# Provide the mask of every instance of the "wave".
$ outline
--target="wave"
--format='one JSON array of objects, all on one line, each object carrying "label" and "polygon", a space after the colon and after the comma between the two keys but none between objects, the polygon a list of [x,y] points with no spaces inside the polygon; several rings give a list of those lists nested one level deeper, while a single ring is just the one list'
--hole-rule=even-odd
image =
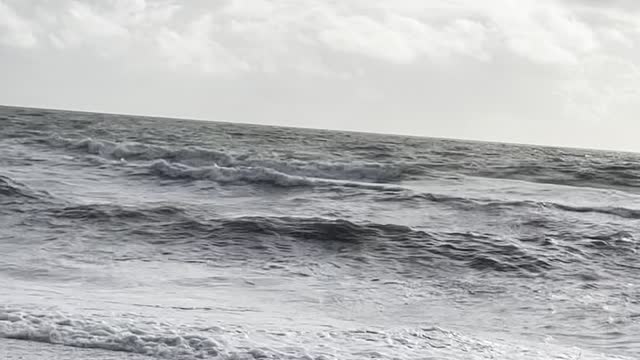
[{"label": "wave", "polygon": [[339,250],[345,259],[368,263],[394,263],[402,268],[409,266],[434,267],[442,265],[442,260],[449,260],[448,265],[503,272],[536,273],[543,272],[552,268],[552,263],[542,252],[536,253],[509,241],[489,234],[461,233],[432,233],[394,224],[364,223],[356,223],[345,220],[332,220],[319,218],[261,217],[243,217],[221,222],[220,233],[223,237],[231,235],[236,238],[239,233],[251,239],[255,239],[256,235],[265,236],[272,241],[280,241],[290,239],[299,240],[310,240],[331,251]]},{"label": "wave", "polygon": [[461,173],[471,176],[500,179],[508,179],[525,181],[535,183],[562,185],[593,188],[614,189],[635,193],[640,185],[640,171],[637,165],[626,165],[616,166],[604,165],[594,161],[584,162],[559,159],[547,159],[541,158],[535,160],[536,163],[511,164],[504,166],[493,164],[486,164],[479,169],[467,168],[461,169]]},{"label": "wave", "polygon": [[133,259],[172,254],[172,259],[179,261],[205,262],[248,261],[280,261],[291,256],[325,256],[335,257],[349,266],[372,266],[415,276],[422,273],[418,268],[430,268],[447,272],[468,269],[506,273],[523,276],[559,271],[563,272],[578,268],[586,262],[603,261],[612,257],[631,256],[640,248],[634,234],[626,231],[607,229],[595,231],[591,228],[568,231],[546,216],[517,224],[537,231],[510,236],[489,233],[430,231],[394,224],[314,217],[261,216],[213,217],[178,207],[165,205],[144,207],[101,205],[60,206],[36,210],[23,223],[31,227],[52,224],[60,231],[65,227],[71,231],[79,227],[91,226],[95,235],[94,241],[102,241],[147,244],[146,252],[124,256]]},{"label": "wave", "polygon": [[[492,162],[495,154],[484,160],[470,161],[456,158],[452,153],[434,151],[419,160],[413,157],[406,157],[401,161],[392,162],[388,159],[381,159],[375,154],[384,150],[377,145],[361,145],[368,152],[367,159],[379,159],[372,162],[352,159],[348,161],[309,159],[302,160],[286,155],[282,157],[271,158],[267,155],[249,152],[240,154],[195,146],[174,147],[146,144],[138,142],[117,142],[88,138],[77,140],[55,135],[41,139],[45,144],[81,151],[108,159],[132,161],[144,160],[149,161],[164,160],[170,163],[178,163],[193,167],[208,167],[214,165],[222,167],[248,167],[269,169],[292,176],[349,181],[356,181],[376,183],[392,183],[431,176],[444,176],[448,174],[501,179],[511,179],[539,183],[598,188],[612,188],[633,192],[640,183],[640,176],[637,165],[630,163],[622,163],[618,165],[608,165],[595,162],[582,163],[576,160],[544,159],[535,163],[524,162],[505,165],[501,163]],[[354,150],[347,147],[346,152]]]},{"label": "wave", "polygon": [[169,359],[191,359],[215,357],[220,356],[224,359],[232,358],[232,354],[227,353],[221,344],[205,336],[192,334],[185,334],[179,335],[172,329],[161,323],[151,324],[144,326],[136,326],[127,321],[107,323],[103,321],[86,318],[73,318],[58,314],[46,314],[22,312],[9,309],[0,311],[0,337],[65,345],[75,347],[92,348],[133,353]]},{"label": "wave", "polygon": [[71,141],[67,139],[57,138],[56,140],[74,149],[81,149],[91,154],[98,155],[107,158],[119,160],[150,160],[163,159],[171,161],[190,163],[209,163],[213,162],[223,166],[232,164],[232,157],[224,153],[212,150],[195,147],[188,147],[175,150],[160,146],[148,145],[134,142],[124,143],[119,143],[101,140],[96,140],[88,138],[78,141]]},{"label": "wave", "polygon": [[499,200],[487,198],[479,198],[463,197],[432,193],[409,193],[405,191],[378,198],[376,200],[382,202],[398,201],[399,202],[424,201],[447,204],[468,210],[490,211],[494,210],[507,209],[511,210],[519,208],[542,209],[552,209],[569,212],[584,213],[595,213],[614,216],[629,219],[640,219],[640,209],[635,209],[611,206],[576,206],[546,201],[522,200]]},{"label": "wave", "polygon": [[[123,208],[102,205],[94,206],[83,206],[52,208],[39,214],[44,216],[44,221],[54,217],[57,228],[66,226],[72,229],[77,227],[79,222],[83,225],[93,224],[96,233],[104,232],[109,241],[118,241],[147,243],[153,246],[162,245],[162,251],[171,252],[182,258],[219,259],[281,259],[297,253],[336,255],[349,264],[374,264],[385,267],[391,266],[399,271],[411,267],[442,267],[445,271],[455,267],[469,267],[484,271],[535,273],[547,271],[554,266],[545,248],[533,249],[490,234],[427,232],[401,225],[351,221],[347,219],[330,219],[314,217],[276,217],[254,216],[208,218],[191,214],[175,207]],[[116,235],[112,231],[114,226],[120,229]]]},{"label": "wave", "polygon": [[387,183],[401,180],[421,172],[419,168],[411,164],[385,164],[359,161],[337,162],[302,160],[292,158],[282,159],[272,159],[260,157],[251,158],[249,154],[231,154],[215,150],[192,146],[176,148],[132,142],[121,143],[88,138],[80,140],[69,139],[58,136],[52,136],[42,140],[48,144],[82,151],[109,159],[133,161],[138,160],[163,160],[169,163],[178,163],[193,167],[205,167],[215,165],[220,167],[263,168],[292,176],[339,180],[364,181],[378,183]]},{"label": "wave", "polygon": [[304,177],[288,175],[269,168],[259,167],[222,167],[217,165],[204,167],[192,167],[178,163],[170,163],[165,160],[156,160],[150,166],[150,170],[154,173],[166,178],[177,179],[202,180],[211,180],[223,184],[233,184],[264,183],[284,187],[307,186],[311,186],[315,184],[313,180]]},{"label": "wave", "polygon": [[240,163],[241,165],[252,166],[262,166],[272,168],[279,171],[300,176],[339,180],[343,180],[364,181],[378,183],[388,183],[402,180],[411,176],[422,173],[420,169],[411,164],[397,164],[393,165],[376,163],[370,163],[358,161],[352,161],[348,163],[341,163],[322,161],[304,161],[293,159],[289,159],[285,162],[274,160],[262,159],[260,160],[246,160]]},{"label": "wave", "polygon": [[640,209],[633,209],[618,207],[586,207],[570,206],[561,204],[551,203],[545,203],[546,205],[554,207],[560,210],[582,213],[599,213],[603,214],[612,215],[628,219],[640,219]]},{"label": "wave", "polygon": [[6,176],[0,175],[0,201],[2,201],[1,197],[5,197],[10,199],[33,200],[37,200],[49,195],[45,192],[41,191],[36,191],[30,188],[26,185],[18,182]]},{"label": "wave", "polygon": [[[274,234],[299,240],[307,240],[350,243],[354,244],[379,241],[392,237],[405,236],[414,232],[411,228],[399,225],[370,223],[366,224],[359,224],[343,219],[304,218],[294,217],[240,217],[220,221],[220,229],[227,232],[270,235]],[[425,234],[420,232],[416,234]]]},{"label": "wave", "polygon": [[[474,359],[501,359],[546,360],[577,358],[592,360],[619,359],[629,359],[624,357],[600,354],[584,349],[563,347],[558,345],[528,341],[518,341],[517,337],[509,340],[477,337],[433,326],[423,326],[393,329],[357,328],[349,330],[291,330],[283,328],[276,331],[223,325],[207,327],[179,326],[160,320],[147,320],[130,314],[119,317],[115,314],[86,316],[46,311],[0,308],[0,337],[82,348],[97,349],[143,355],[161,359],[182,360],[209,359],[232,360],[245,359],[301,360],[305,359],[328,360],[347,359],[362,360],[366,359],[431,358],[459,360],[468,359],[471,351]],[[180,309],[164,309],[175,313]]]},{"label": "wave", "polygon": [[96,204],[92,205],[73,205],[60,208],[51,208],[40,211],[51,217],[88,221],[109,221],[116,220],[139,221],[162,221],[186,216],[183,209],[173,206],[159,206],[146,208],[132,207],[128,207],[105,204]]},{"label": "wave", "polygon": [[594,213],[614,216],[629,219],[640,219],[640,210],[619,207],[575,206],[552,202],[525,200],[520,201],[498,201],[480,202],[481,206],[485,208],[514,207],[512,208],[525,207],[540,209],[553,209],[567,212],[584,213]]},{"label": "wave", "polygon": [[24,191],[22,186],[20,186],[13,181],[9,178],[0,175],[0,195],[8,197],[31,197]]},{"label": "wave", "polygon": [[289,188],[294,187],[310,187],[319,186],[353,188],[368,190],[401,191],[405,189],[401,187],[385,184],[338,180],[291,175],[267,167],[257,166],[222,167],[217,165],[200,167],[194,167],[179,163],[171,163],[165,160],[156,160],[148,166],[150,173],[164,178],[190,180],[207,180],[222,184],[232,185],[265,184],[272,186]]}]

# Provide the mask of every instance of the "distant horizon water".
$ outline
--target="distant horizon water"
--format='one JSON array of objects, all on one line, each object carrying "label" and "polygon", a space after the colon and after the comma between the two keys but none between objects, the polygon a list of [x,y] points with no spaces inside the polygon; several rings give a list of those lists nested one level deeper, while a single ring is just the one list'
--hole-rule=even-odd
[{"label": "distant horizon water", "polygon": [[50,107],[27,106],[7,104],[0,104],[0,107],[19,108],[23,108],[37,110],[45,110],[75,112],[137,117],[143,117],[163,119],[169,119],[181,121],[202,121],[211,122],[274,127],[280,127],[298,129],[337,131],[382,135],[414,137],[473,142],[502,144],[559,148],[582,150],[589,150],[630,153],[640,153],[640,149],[619,149],[603,147],[592,147],[576,146],[560,144],[525,142],[517,142],[501,139],[467,138],[451,136],[432,136],[424,134],[415,134],[403,133],[366,131],[361,129],[346,129],[314,127],[308,127],[297,125],[290,125],[274,123],[267,123],[235,121],[231,119],[211,119],[203,117],[190,117],[185,115],[175,114],[164,115],[160,114],[138,113],[120,112],[116,111],[112,112],[99,110]]}]

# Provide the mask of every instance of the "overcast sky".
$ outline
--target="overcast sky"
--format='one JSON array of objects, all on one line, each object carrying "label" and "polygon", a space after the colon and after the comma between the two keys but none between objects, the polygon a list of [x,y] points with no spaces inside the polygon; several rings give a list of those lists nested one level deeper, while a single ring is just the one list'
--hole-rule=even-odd
[{"label": "overcast sky", "polygon": [[0,104],[154,115],[228,121],[529,143],[632,150],[640,151],[640,1],[636,0],[253,0],[84,0],[0,0]]}]

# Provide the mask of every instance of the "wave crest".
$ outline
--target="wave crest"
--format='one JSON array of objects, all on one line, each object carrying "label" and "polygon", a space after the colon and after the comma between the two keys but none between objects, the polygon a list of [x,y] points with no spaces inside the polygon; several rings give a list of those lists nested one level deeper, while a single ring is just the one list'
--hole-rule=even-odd
[{"label": "wave crest", "polygon": [[222,167],[217,165],[197,168],[178,163],[170,163],[165,160],[156,160],[149,166],[152,172],[161,176],[173,179],[210,180],[224,184],[264,183],[272,185],[285,187],[306,186],[314,185],[314,181],[303,177],[288,175],[269,168],[259,167]]},{"label": "wave crest", "polygon": [[45,139],[45,143],[55,146],[59,146],[82,151],[108,159],[133,161],[137,160],[158,161],[163,160],[169,163],[178,163],[193,167],[210,167],[214,165],[221,167],[254,168],[262,168],[291,176],[338,180],[361,181],[379,183],[387,183],[401,180],[418,172],[417,168],[411,164],[387,164],[372,162],[353,161],[345,162],[334,162],[311,160],[301,160],[293,158],[274,159],[261,157],[253,158],[248,154],[234,154],[193,146],[175,148],[131,142],[121,143],[88,138],[80,140],[74,140],[57,136],[53,136]]},{"label": "wave crest", "polygon": [[[97,318],[59,313],[30,311],[0,308],[0,337],[76,347],[114,351],[144,355],[162,359],[181,360],[208,359],[231,360],[254,360],[259,359],[286,360],[385,359],[411,358],[468,359],[471,349],[475,359],[509,359],[514,358],[526,360],[583,358],[593,360],[613,359],[610,355],[593,353],[580,348],[566,348],[551,344],[538,345],[513,339],[509,341],[499,339],[474,337],[435,326],[396,328],[381,330],[377,328],[358,328],[347,330],[314,330],[300,331],[252,329],[214,326],[206,328],[179,326],[159,321],[147,321],[140,317],[132,318],[130,314],[125,317],[110,316]],[[615,359],[629,359],[614,355]]]},{"label": "wave crest", "polygon": [[147,208],[126,207],[111,205],[103,205],[85,205],[69,206],[62,208],[55,208],[46,210],[47,215],[59,218],[65,218],[74,220],[93,221],[110,221],[117,220],[140,221],[161,221],[179,216],[185,216],[182,209],[172,206],[162,206]]},{"label": "wave crest", "polygon": [[0,310],[0,337],[49,343],[78,347],[101,349],[134,353],[169,359],[189,359],[222,356],[223,349],[220,344],[211,339],[201,335],[178,335],[171,329],[159,323],[149,329],[133,326],[126,322],[109,324],[87,318],[72,318],[59,314],[55,315],[37,314],[8,310]]},{"label": "wave crest", "polygon": [[0,197],[5,197],[11,199],[11,198],[15,199],[19,198],[23,200],[36,200],[48,194],[44,192],[38,192],[30,188],[26,185],[18,182],[6,176],[0,175]]},{"label": "wave crest", "polygon": [[547,201],[521,200],[499,200],[483,198],[476,198],[430,193],[409,193],[405,192],[377,198],[376,200],[382,202],[397,201],[401,202],[408,201],[425,201],[446,204],[458,207],[467,210],[471,210],[475,209],[483,211],[491,211],[503,209],[523,208],[540,209],[544,208],[579,213],[595,213],[614,216],[629,219],[640,219],[640,209],[635,209],[611,206],[576,206]]}]

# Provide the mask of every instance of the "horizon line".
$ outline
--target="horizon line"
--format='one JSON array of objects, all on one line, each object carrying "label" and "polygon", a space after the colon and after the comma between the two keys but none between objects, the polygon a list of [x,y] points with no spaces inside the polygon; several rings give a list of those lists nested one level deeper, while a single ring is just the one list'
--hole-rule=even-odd
[{"label": "horizon line", "polygon": [[119,116],[142,117],[169,120],[208,122],[230,124],[258,126],[287,128],[290,129],[315,130],[333,132],[343,132],[374,135],[381,135],[403,137],[470,142],[493,144],[501,144],[518,146],[539,147],[559,149],[625,153],[640,154],[640,150],[631,150],[604,148],[588,148],[575,146],[511,142],[502,140],[493,140],[465,138],[432,136],[398,133],[390,133],[371,131],[323,128],[299,126],[271,124],[244,122],[225,120],[215,120],[200,118],[191,118],[171,116],[112,112],[108,111],[59,108],[35,107],[31,106],[7,104],[0,103],[0,107],[19,108],[35,110],[58,111],[92,114],[99,114]]}]

